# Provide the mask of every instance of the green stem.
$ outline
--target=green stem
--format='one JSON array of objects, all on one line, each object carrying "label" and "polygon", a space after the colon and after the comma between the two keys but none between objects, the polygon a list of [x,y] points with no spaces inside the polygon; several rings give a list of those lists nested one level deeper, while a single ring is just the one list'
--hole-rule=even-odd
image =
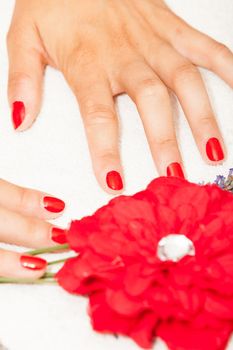
[{"label": "green stem", "polygon": [[49,262],[48,261],[48,266],[57,264],[62,263],[68,260],[70,258],[66,258],[64,259],[57,260]]},{"label": "green stem", "polygon": [[[45,284],[49,283],[56,284],[57,282],[54,278],[56,274],[51,272],[45,272],[45,273],[40,279],[34,280],[36,279],[18,278],[14,278],[0,277],[0,284],[12,283],[17,284]],[[59,245],[52,247],[48,247],[34,250],[26,252],[27,255],[39,255],[45,253],[57,252],[62,251],[69,249],[69,245],[67,244],[62,244],[64,245]],[[70,258],[64,258],[66,259],[61,259],[49,262],[48,265],[53,265],[55,264],[62,263],[69,259]]]},{"label": "green stem", "polygon": [[35,280],[31,279],[21,278],[10,278],[0,277],[0,284],[6,284],[10,283],[17,284],[46,284],[50,283],[55,284],[57,283],[55,279],[49,278],[43,278]]},{"label": "green stem", "polygon": [[54,273],[49,272],[45,272],[45,274],[40,278],[44,279],[49,278],[54,278],[56,274]]},{"label": "green stem", "polygon": [[39,255],[44,253],[48,253],[57,252],[69,249],[69,245],[67,244],[62,244],[64,245],[59,245],[52,247],[47,247],[39,249],[29,251],[24,254],[30,255],[34,255],[32,256]]},{"label": "green stem", "polygon": [[56,281],[54,278],[56,273],[46,272],[45,273],[40,279],[34,280],[36,279],[20,278],[14,278],[0,277],[0,284],[12,283],[17,284],[43,284],[52,283],[56,283]]}]

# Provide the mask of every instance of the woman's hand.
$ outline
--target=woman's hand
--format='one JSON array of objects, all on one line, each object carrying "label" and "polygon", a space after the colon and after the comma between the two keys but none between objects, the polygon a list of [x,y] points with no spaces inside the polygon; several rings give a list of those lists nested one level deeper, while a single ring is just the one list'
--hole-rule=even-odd
[{"label": "woman's hand", "polygon": [[[65,235],[66,231],[54,226],[44,220],[57,218],[63,212],[65,205],[63,201],[38,191],[22,188],[2,180],[0,180],[0,242],[34,248],[38,248],[57,245],[59,243],[65,243]],[[44,274],[47,264],[45,260],[37,257],[25,255],[10,251],[0,249],[0,276],[19,278],[26,278],[35,279],[40,277]]]},{"label": "woman's hand", "polygon": [[113,96],[126,92],[136,104],[142,120],[154,160],[161,175],[170,175],[183,176],[182,161],[176,138],[168,89],[172,90],[180,101],[201,154],[205,161],[213,165],[223,160],[225,152],[222,138],[202,79],[196,65],[212,70],[233,87],[233,55],[228,48],[191,27],[169,10],[162,0],[65,0],[16,0],[16,6],[8,38],[10,66],[9,79],[9,100],[13,110],[13,120],[15,128],[20,131],[28,128],[35,119],[40,110],[43,78],[46,65],[50,65],[61,71],[75,94],[78,100],[85,127],[94,169],[98,181],[105,190],[115,193],[123,189],[122,170],[118,146],[118,124]]}]

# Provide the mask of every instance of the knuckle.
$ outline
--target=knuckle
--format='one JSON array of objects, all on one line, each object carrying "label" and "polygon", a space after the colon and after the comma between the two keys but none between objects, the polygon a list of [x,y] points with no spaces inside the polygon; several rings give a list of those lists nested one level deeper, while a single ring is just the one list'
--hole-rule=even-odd
[{"label": "knuckle", "polygon": [[179,22],[179,18],[178,17],[174,19],[177,20],[173,23],[175,24],[174,29],[174,39],[178,41],[177,42],[182,39],[185,33],[185,28],[183,24],[182,26]]},{"label": "knuckle", "polygon": [[13,71],[15,72],[10,72],[8,80],[8,84],[10,88],[14,89],[19,83],[23,84],[25,82],[31,80],[31,77],[26,73],[18,71]]},{"label": "knuckle", "polygon": [[172,148],[176,148],[177,146],[176,140],[173,138],[158,138],[152,141],[153,146],[157,147],[158,148],[167,148],[171,149]]},{"label": "knuckle", "polygon": [[18,203],[19,209],[26,211],[30,208],[29,194],[29,190],[24,188],[20,188],[19,191],[19,201]]},{"label": "knuckle", "polygon": [[24,40],[25,36],[25,27],[22,23],[22,21],[17,21],[14,20],[11,24],[6,36],[6,41],[8,49],[16,47],[14,46],[16,45],[21,45]]},{"label": "knuckle", "polygon": [[115,152],[113,149],[107,149],[103,148],[105,149],[96,150],[96,157],[100,159],[104,162],[108,163],[110,160],[113,161],[118,161],[119,159],[119,155],[116,150]]},{"label": "knuckle", "polygon": [[203,118],[202,116],[198,122],[198,125],[202,125],[203,127],[205,126],[209,126],[213,124],[214,122],[214,121],[213,117],[209,116],[203,116]]},{"label": "knuckle", "polygon": [[110,106],[103,104],[97,104],[90,102],[89,102],[85,105],[84,110],[84,115],[85,123],[87,127],[90,126],[108,123],[113,121],[115,118],[115,114],[113,110]]},{"label": "knuckle", "polygon": [[38,221],[35,219],[27,219],[26,226],[26,233],[27,233],[29,237],[33,237],[35,238],[38,233]]},{"label": "knuckle", "polygon": [[189,62],[184,62],[184,63],[180,65],[174,70],[172,78],[174,86],[175,85],[182,83],[186,83],[191,80],[196,79],[197,77],[198,72],[194,65]]},{"label": "knuckle", "polygon": [[229,56],[230,51],[228,47],[227,46],[223,44],[218,42],[215,42],[214,41],[212,50],[213,54],[213,58],[216,59],[223,59]]},{"label": "knuckle", "polygon": [[50,224],[45,222],[41,222],[39,219],[33,218],[28,219],[27,217],[26,228],[27,241],[33,243],[33,246],[38,247],[40,247],[49,243],[51,231],[51,226]]},{"label": "knuckle", "polygon": [[62,53],[58,54],[59,59],[58,59],[61,70],[66,77],[68,81],[75,87],[73,88],[78,88],[77,85],[78,79],[76,78],[79,73],[83,76],[83,72],[88,72],[93,65],[93,61],[96,61],[97,53],[95,48],[87,42],[84,43],[80,41],[71,51],[67,58],[65,60]]},{"label": "knuckle", "polygon": [[152,79],[147,79],[142,81],[140,85],[138,86],[137,91],[137,95],[142,98],[147,97],[152,97],[156,96],[159,97],[163,97],[167,94],[167,90],[166,88],[160,80],[156,78],[150,78]]}]

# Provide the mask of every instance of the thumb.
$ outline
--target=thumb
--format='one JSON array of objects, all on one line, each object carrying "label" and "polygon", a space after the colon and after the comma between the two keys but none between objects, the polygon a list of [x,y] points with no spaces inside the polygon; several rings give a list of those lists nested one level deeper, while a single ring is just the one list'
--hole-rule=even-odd
[{"label": "thumb", "polygon": [[12,120],[14,128],[18,131],[22,131],[30,127],[33,122],[36,118],[39,112],[41,104],[42,94],[43,77],[45,68],[45,63],[43,59],[43,50],[39,38],[32,25],[27,27],[18,25],[12,25],[7,38],[9,61],[8,95],[10,105],[12,109]]}]

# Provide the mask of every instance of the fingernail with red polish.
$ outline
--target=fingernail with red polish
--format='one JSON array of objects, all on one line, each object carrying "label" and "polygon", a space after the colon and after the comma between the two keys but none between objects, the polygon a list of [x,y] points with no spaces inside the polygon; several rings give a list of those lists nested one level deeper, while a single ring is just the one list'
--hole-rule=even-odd
[{"label": "fingernail with red polish", "polygon": [[171,163],[167,168],[167,176],[177,177],[181,178],[185,178],[181,165],[177,162],[173,162],[175,163]]},{"label": "fingernail with red polish", "polygon": [[106,180],[108,187],[113,190],[121,190],[123,187],[123,182],[120,173],[116,171],[111,171],[107,173]]},{"label": "fingernail with red polish", "polygon": [[44,208],[49,211],[54,213],[58,213],[64,210],[65,206],[65,203],[61,200],[57,198],[47,196],[43,198]]},{"label": "fingernail with red polish", "polygon": [[12,108],[12,118],[14,129],[17,129],[22,123],[25,118],[25,107],[24,103],[20,101],[17,101],[13,103]]},{"label": "fingernail with red polish", "polygon": [[52,240],[57,243],[62,244],[68,243],[67,242],[67,232],[66,230],[55,227],[53,227],[52,230]]},{"label": "fingernail with red polish", "polygon": [[47,265],[47,261],[41,258],[33,256],[23,255],[20,258],[20,262],[23,267],[32,270],[40,270],[45,269]]},{"label": "fingernail with red polish", "polygon": [[211,161],[219,161],[224,159],[224,155],[222,147],[218,139],[216,138],[210,138],[207,143],[206,146],[206,153],[208,157]]}]

